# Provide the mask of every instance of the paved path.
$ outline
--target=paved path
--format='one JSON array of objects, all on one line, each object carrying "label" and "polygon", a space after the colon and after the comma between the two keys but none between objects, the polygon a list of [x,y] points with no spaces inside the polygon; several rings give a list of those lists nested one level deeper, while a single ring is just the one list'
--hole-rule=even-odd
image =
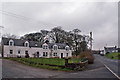
[{"label": "paved path", "polygon": [[100,60],[102,57],[97,55],[95,55],[95,63],[93,64],[88,65],[88,67],[86,71],[70,72],[59,71],[55,71],[44,69],[36,68],[28,66],[12,61],[8,60],[4,60],[2,61],[3,63],[3,67],[2,71],[3,69],[2,76],[4,78],[117,78],[107,69],[106,68]]}]

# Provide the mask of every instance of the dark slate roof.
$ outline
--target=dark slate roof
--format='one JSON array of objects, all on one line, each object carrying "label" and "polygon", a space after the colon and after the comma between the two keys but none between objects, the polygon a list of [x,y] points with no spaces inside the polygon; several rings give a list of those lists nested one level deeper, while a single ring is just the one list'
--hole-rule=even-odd
[{"label": "dark slate roof", "polygon": [[[14,42],[14,45],[17,46],[23,46],[25,41],[27,40],[14,39],[12,39]],[[4,45],[8,45],[9,44],[9,40],[12,40],[10,39],[12,38],[2,38],[2,40],[4,44]]]},{"label": "dark slate roof", "polygon": [[[17,46],[24,46],[24,44],[27,40],[16,39],[6,38],[3,37],[2,40],[4,45],[9,45],[9,40],[13,40],[14,41],[14,45]],[[29,43],[29,47],[40,47],[41,48],[44,43],[42,42],[32,41],[28,41]],[[61,43],[48,43],[48,45],[50,49],[54,47],[52,46],[56,44],[58,47],[58,49],[65,49],[66,45],[67,44]],[[34,45],[37,44],[37,46]]]},{"label": "dark slate roof", "polygon": [[[29,41],[30,45],[30,47],[38,47],[42,48],[43,43],[41,42],[33,41]],[[34,45],[38,44],[37,45],[37,46]]]},{"label": "dark slate roof", "polygon": [[56,43],[56,44],[58,47],[58,49],[62,49],[60,48],[65,49],[66,45],[67,46],[64,42],[63,44],[60,43]]}]

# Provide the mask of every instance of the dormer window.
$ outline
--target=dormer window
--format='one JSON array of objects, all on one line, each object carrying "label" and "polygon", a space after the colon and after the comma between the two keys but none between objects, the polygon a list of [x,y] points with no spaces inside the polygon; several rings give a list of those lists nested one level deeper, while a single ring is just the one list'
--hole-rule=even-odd
[{"label": "dormer window", "polygon": [[70,48],[68,47],[70,46],[67,46],[65,48],[67,52]]},{"label": "dormer window", "polygon": [[46,43],[44,44],[43,45],[43,49],[48,49],[48,45]]},{"label": "dormer window", "polygon": [[43,49],[48,49],[48,46],[47,45],[43,45]]},{"label": "dormer window", "polygon": [[10,42],[10,46],[14,45],[13,44],[13,42]]},{"label": "dormer window", "polygon": [[29,42],[27,40],[25,43],[25,47],[29,47]]},{"label": "dormer window", "polygon": [[13,40],[10,40],[9,42],[9,46],[13,46],[14,44]]},{"label": "dormer window", "polygon": [[55,44],[53,47],[54,50],[57,50],[58,48],[57,44],[56,46]]},{"label": "dormer window", "polygon": [[28,47],[28,43],[25,43],[25,47]]}]

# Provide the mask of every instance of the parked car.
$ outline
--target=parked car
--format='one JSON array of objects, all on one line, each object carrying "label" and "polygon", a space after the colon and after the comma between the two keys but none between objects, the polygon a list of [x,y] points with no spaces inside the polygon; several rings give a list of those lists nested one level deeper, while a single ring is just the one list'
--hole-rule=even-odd
[{"label": "parked car", "polygon": [[104,51],[101,51],[100,54],[102,56],[104,56]]}]

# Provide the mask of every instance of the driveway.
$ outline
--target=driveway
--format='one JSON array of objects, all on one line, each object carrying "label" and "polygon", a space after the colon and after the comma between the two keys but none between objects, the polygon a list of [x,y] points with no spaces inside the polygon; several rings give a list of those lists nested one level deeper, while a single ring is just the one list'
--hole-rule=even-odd
[{"label": "driveway", "polygon": [[[3,59],[3,63],[2,67],[3,65],[2,77],[5,78],[110,78],[114,80],[116,79],[116,76],[115,76],[104,66],[103,62],[104,62],[102,58],[101,60],[102,56],[95,55],[95,63],[93,64],[88,65],[87,70],[83,71],[72,72],[56,71],[49,70],[45,69],[36,68],[24,65],[20,63],[13,61]],[[115,79],[113,79],[114,77]]]}]

